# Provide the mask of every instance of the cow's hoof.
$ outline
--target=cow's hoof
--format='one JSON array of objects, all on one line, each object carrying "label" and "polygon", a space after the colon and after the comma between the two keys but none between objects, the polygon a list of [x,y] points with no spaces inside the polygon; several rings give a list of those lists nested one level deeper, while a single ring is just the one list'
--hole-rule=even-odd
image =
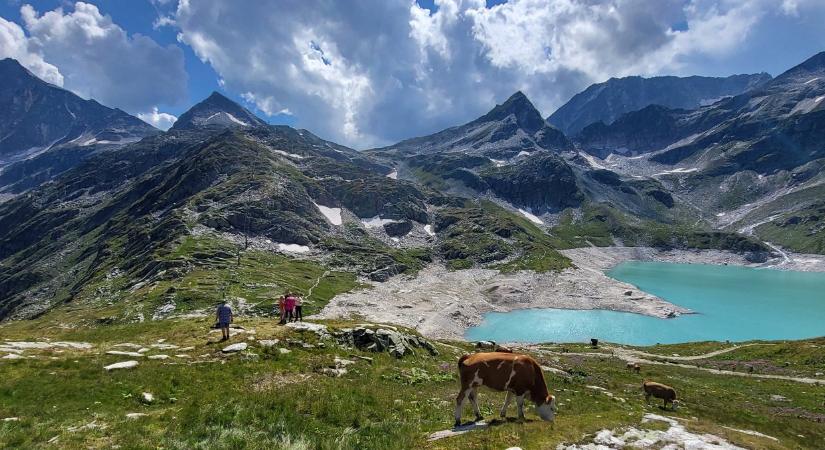
[{"label": "cow's hoof", "polygon": [[454,428],[457,428],[461,426],[461,424],[460,420],[454,423]]}]

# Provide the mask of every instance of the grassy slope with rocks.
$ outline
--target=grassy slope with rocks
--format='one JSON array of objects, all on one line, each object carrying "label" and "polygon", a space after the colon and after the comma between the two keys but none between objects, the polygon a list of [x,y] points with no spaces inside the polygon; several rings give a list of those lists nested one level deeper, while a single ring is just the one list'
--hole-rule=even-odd
[{"label": "grassy slope with rocks", "polygon": [[[34,321],[17,321],[1,325],[5,340],[84,341],[94,345],[90,350],[59,349],[23,351],[24,359],[0,359],[0,418],[17,417],[16,421],[0,421],[0,448],[25,448],[57,445],[63,448],[251,448],[436,448],[553,448],[560,443],[590,442],[600,429],[628,426],[657,429],[657,425],[639,425],[645,412],[677,417],[690,431],[712,433],[744,448],[817,448],[817,442],[824,442],[825,388],[782,380],[762,380],[728,376],[668,365],[645,365],[639,375],[626,370],[624,363],[605,350],[586,353],[586,346],[567,345],[568,354],[557,347],[533,347],[528,351],[544,365],[573,374],[564,376],[545,371],[546,381],[560,404],[555,427],[541,422],[529,407],[525,424],[515,422],[512,406],[508,418],[487,429],[428,443],[429,433],[451,428],[453,404],[457,390],[456,359],[472,348],[466,343],[437,343],[438,357],[420,351],[399,361],[392,356],[342,348],[328,340],[325,347],[289,346],[290,354],[277,350],[289,339],[318,344],[315,334],[279,327],[266,318],[238,317],[245,331],[232,337],[230,343],[247,342],[251,347],[240,354],[223,355],[219,345],[206,343],[211,319],[182,319],[93,327],[73,322],[64,306]],[[806,374],[812,370],[825,370],[822,340],[782,343],[782,351],[758,355],[781,366],[785,360],[810,362],[787,366],[788,374]],[[678,388],[683,404],[677,411],[663,411],[655,404],[645,406],[640,389],[641,379],[654,379]],[[131,358],[104,354],[118,343],[133,343],[151,348],[145,355],[169,354],[171,358],[157,361],[141,356],[138,368],[106,372],[102,366]],[[504,395],[483,390],[479,397],[482,414],[489,419],[496,417]],[[333,363],[335,357],[356,361],[340,379],[321,375],[318,370]],[[693,353],[693,344],[681,344],[670,349],[660,348],[663,353]],[[150,347],[160,339],[179,348],[166,350]],[[261,339],[281,339],[277,347],[263,348]],[[779,440],[750,435],[732,429],[758,431]],[[140,400],[143,392],[153,393],[155,401],[149,405]],[[345,322],[327,322],[332,329],[352,325]],[[695,354],[709,350],[708,344],[697,344]],[[126,413],[146,414],[129,420]]]},{"label": "grassy slope with rocks", "polygon": [[632,217],[608,205],[591,203],[584,206],[577,217],[570,213],[563,214],[558,224],[549,231],[557,238],[558,248],[574,248],[592,245],[599,246],[607,246],[616,245],[618,241],[627,246],[648,246],[664,249],[716,249],[727,250],[739,253],[752,253],[756,254],[769,252],[771,249],[756,239],[731,232],[706,230],[702,228],[685,224],[669,224]]},{"label": "grassy slope with rocks", "polygon": [[570,267],[570,261],[556,250],[550,237],[524,217],[518,216],[489,201],[466,201],[463,205],[444,208],[437,212],[435,220],[436,231],[442,234],[439,251],[447,261],[447,267],[453,269],[469,268],[479,264],[494,263],[493,267],[506,271],[531,270],[542,272]]}]

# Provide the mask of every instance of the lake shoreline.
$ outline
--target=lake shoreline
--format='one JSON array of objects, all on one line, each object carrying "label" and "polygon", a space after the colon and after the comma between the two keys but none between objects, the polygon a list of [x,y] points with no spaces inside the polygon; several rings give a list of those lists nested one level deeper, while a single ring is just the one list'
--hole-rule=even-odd
[{"label": "lake shoreline", "polygon": [[653,261],[692,264],[710,264],[825,272],[825,257],[818,255],[790,255],[790,262],[780,257],[762,264],[748,263],[743,255],[717,250],[662,250],[646,247],[590,247],[560,251],[574,263],[574,268],[555,273],[538,273],[527,271],[505,274],[489,269],[470,269],[451,272],[439,264],[433,264],[423,269],[414,277],[400,276],[383,283],[368,283],[370,287],[336,296],[315,318],[329,318],[359,317],[372,322],[390,323],[413,328],[427,337],[442,339],[465,340],[466,330],[480,324],[488,312],[505,312],[527,309],[609,310],[634,313],[661,318],[676,317],[693,311],[639,290],[635,286],[610,278],[604,272],[625,261]]}]

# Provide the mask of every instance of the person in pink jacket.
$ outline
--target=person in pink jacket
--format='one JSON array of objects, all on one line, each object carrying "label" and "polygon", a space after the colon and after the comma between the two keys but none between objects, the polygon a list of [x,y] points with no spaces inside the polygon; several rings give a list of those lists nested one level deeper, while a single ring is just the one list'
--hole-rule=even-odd
[{"label": "person in pink jacket", "polygon": [[295,308],[297,300],[295,293],[289,293],[286,297],[285,301],[285,305],[286,315],[287,322],[293,321],[295,317]]}]

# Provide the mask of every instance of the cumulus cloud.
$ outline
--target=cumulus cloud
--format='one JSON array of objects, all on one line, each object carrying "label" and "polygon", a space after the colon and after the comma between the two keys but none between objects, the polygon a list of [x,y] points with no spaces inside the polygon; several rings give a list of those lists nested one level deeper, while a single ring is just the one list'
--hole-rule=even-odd
[{"label": "cumulus cloud", "polygon": [[812,0],[514,0],[488,8],[484,0],[436,0],[432,12],[409,0],[386,0],[312,3],[297,0],[287,1],[277,8],[261,3],[246,4],[243,9],[219,0],[180,1],[174,19],[179,41],[191,47],[199,58],[213,66],[227,90],[243,93],[243,98],[267,115],[294,113],[298,126],[309,128],[325,137],[362,148],[435,131],[476,117],[517,90],[524,90],[545,116],[589,84],[624,75],[689,74],[698,59],[721,60],[740,49],[767,14],[802,15],[803,8],[822,7]]},{"label": "cumulus cloud", "polygon": [[153,107],[151,112],[145,113],[138,113],[137,117],[147,123],[161,130],[168,130],[177,121],[177,117],[171,114],[160,112],[157,107]]},{"label": "cumulus cloud", "polygon": [[[3,44],[0,51],[6,52],[13,49],[21,63],[46,80],[63,86],[86,98],[93,98],[104,104],[133,112],[149,111],[156,104],[175,104],[185,99],[187,78],[184,66],[182,50],[175,46],[162,47],[150,38],[138,34],[130,35],[92,4],[77,2],[70,13],[60,8],[41,14],[28,4],[21,6],[21,16],[27,33],[22,33],[22,29],[8,26],[9,22],[0,23]],[[7,39],[17,45],[6,45]]]},{"label": "cumulus cloud", "polygon": [[37,76],[46,81],[62,87],[64,81],[62,76],[57,67],[44,61],[43,56],[34,49],[32,49],[29,40],[22,29],[18,24],[6,20],[0,16],[0,59],[11,58],[15,59]]}]

